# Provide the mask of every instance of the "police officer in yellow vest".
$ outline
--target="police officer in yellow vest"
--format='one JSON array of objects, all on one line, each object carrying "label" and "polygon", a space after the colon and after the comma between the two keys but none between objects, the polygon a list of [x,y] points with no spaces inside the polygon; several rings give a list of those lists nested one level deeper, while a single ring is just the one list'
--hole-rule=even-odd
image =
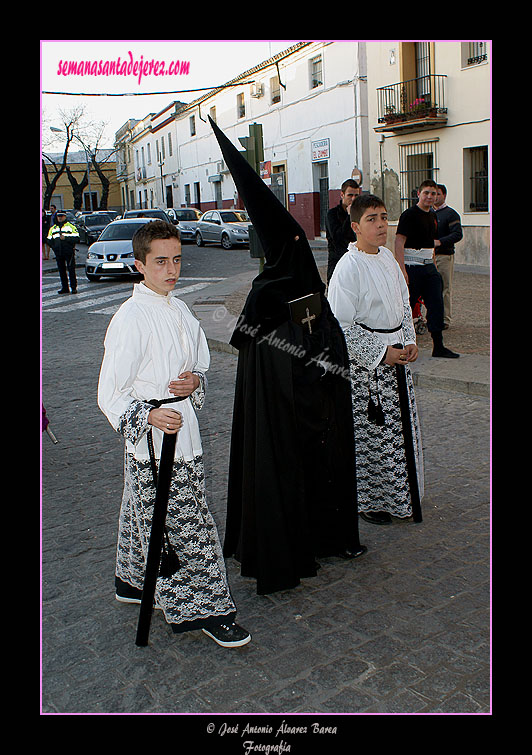
[{"label": "police officer in yellow vest", "polygon": [[77,293],[77,282],[75,270],[75,244],[80,241],[79,233],[76,227],[66,219],[66,213],[62,210],[58,210],[56,214],[56,223],[50,228],[46,242],[51,247],[54,252],[61,281],[62,287],[58,294],[69,294],[69,288],[68,283],[70,280],[70,288],[73,293]]}]

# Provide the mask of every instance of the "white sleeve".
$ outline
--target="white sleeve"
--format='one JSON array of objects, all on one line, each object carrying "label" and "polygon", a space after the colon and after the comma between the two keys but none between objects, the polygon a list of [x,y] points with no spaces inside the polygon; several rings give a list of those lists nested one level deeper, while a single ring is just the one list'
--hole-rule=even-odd
[{"label": "white sleeve", "polygon": [[207,387],[207,378],[206,373],[210,365],[210,354],[205,334],[200,326],[198,337],[198,347],[197,360],[192,372],[198,376],[200,380],[200,384],[196,390],[190,395],[191,402],[196,410],[200,410],[203,406]]},{"label": "white sleeve", "polygon": [[356,316],[358,301],[358,278],[356,265],[351,265],[344,255],[337,264],[330,279],[327,295],[328,301],[335,316],[343,329],[352,325]]},{"label": "white sleeve", "polygon": [[134,391],[134,382],[137,375],[144,355],[148,348],[150,336],[135,317],[127,318],[119,311],[112,319],[107,331],[104,343],[105,351],[101,367],[98,386],[98,406],[105,415],[114,429],[135,445],[147,429],[147,417],[152,407],[137,397]]},{"label": "white sleeve", "polygon": [[385,353],[387,348],[377,335],[366,330],[356,323],[359,297],[358,288],[359,279],[357,266],[345,258],[345,254],[340,260],[335,269],[331,278],[328,291],[328,299],[333,313],[338,320],[344,332],[350,361],[367,369],[374,369],[380,362]]}]

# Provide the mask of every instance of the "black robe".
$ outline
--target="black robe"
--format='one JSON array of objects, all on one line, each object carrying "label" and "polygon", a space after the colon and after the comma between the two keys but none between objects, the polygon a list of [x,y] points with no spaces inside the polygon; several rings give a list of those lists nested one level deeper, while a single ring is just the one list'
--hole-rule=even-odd
[{"label": "black robe", "polygon": [[322,314],[311,335],[293,322],[287,321],[265,336],[253,339],[240,347],[236,383],[231,446],[224,556],[235,556],[240,563],[242,576],[257,578],[257,593],[263,594],[298,586],[300,578],[316,576],[317,571],[316,557],[337,555],[346,549],[360,550],[356,500],[356,477],[350,384],[343,373],[324,372],[317,359],[323,355],[330,361],[330,343],[341,338],[328,314]]},{"label": "black robe", "polygon": [[[224,555],[237,557],[241,564],[241,575],[257,579],[257,593],[264,594],[297,586],[301,578],[315,576],[319,567],[315,558],[336,555],[346,550],[360,551],[357,511],[355,455],[349,365],[344,335],[325,298],[325,289],[304,231],[211,120],[222,151],[262,245],[266,260],[263,271],[255,278],[230,343],[239,350],[232,429]],[[309,327],[293,322],[287,302],[310,294],[319,294],[321,312]]]}]

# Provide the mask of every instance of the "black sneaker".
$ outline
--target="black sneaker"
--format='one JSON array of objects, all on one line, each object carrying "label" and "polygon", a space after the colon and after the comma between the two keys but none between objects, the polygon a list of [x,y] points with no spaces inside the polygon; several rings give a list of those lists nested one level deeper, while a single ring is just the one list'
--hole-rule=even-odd
[{"label": "black sneaker", "polygon": [[[120,581],[120,584],[116,584],[116,591],[115,596],[116,600],[122,603],[133,604],[141,604],[142,598],[142,590],[133,587],[126,583]],[[160,606],[155,603],[154,606],[155,609],[160,609]]]},{"label": "black sneaker", "polygon": [[232,624],[220,624],[213,627],[203,628],[202,631],[214,640],[218,644],[223,647],[240,647],[250,642],[251,638],[250,633],[232,621]]},{"label": "black sneaker", "polygon": [[62,289],[57,292],[59,294],[68,294],[70,293],[69,289]]}]

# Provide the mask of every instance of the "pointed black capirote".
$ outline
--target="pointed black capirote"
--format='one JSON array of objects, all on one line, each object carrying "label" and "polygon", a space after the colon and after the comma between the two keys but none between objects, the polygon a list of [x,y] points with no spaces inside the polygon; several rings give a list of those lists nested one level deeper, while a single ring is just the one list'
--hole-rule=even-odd
[{"label": "pointed black capirote", "polygon": [[251,290],[239,320],[239,324],[231,339],[231,344],[238,348],[240,343],[247,338],[267,333],[289,318],[288,301],[314,293],[324,294],[325,286],[318,271],[314,257],[303,228],[277,198],[240,152],[209,116],[209,121],[219,144],[224,159],[262,246],[265,262],[263,270],[253,281]]}]

